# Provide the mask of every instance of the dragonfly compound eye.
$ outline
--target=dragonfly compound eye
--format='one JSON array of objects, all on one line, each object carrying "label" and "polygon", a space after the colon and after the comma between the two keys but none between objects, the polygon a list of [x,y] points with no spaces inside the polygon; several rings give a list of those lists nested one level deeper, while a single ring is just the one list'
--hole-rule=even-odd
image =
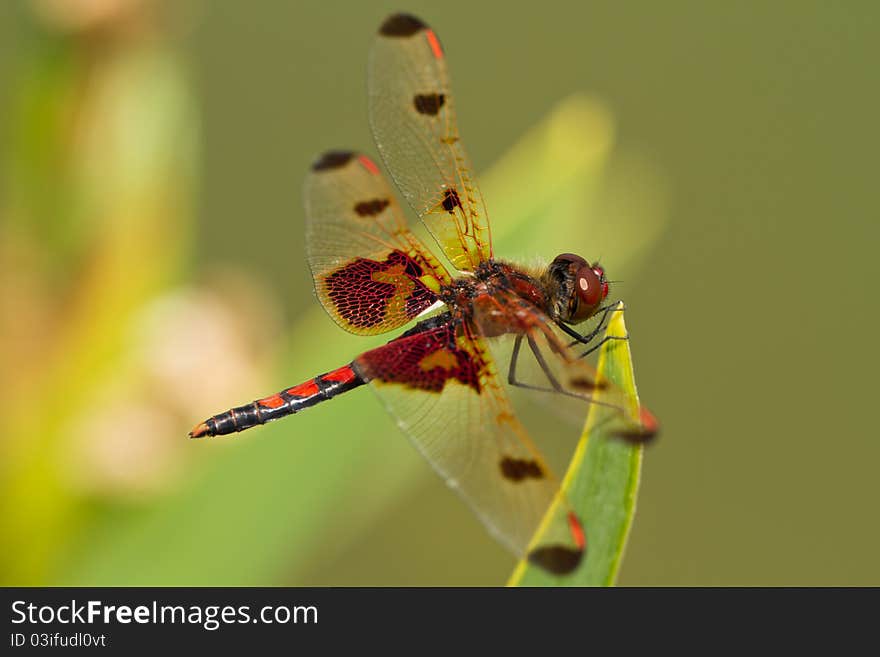
[{"label": "dragonfly compound eye", "polygon": [[555,305],[559,318],[568,323],[579,323],[592,315],[603,298],[603,290],[608,287],[603,285],[604,280],[586,260],[579,256],[567,253],[557,256],[551,264],[549,270],[553,290],[552,295],[555,299]]},{"label": "dragonfly compound eye", "polygon": [[592,270],[596,275],[599,279],[600,284],[601,288],[601,300],[603,300],[608,296],[609,290],[609,286],[604,269],[598,263],[592,266]]},{"label": "dragonfly compound eye", "polygon": [[576,275],[575,282],[575,290],[581,303],[581,307],[586,306],[591,308],[599,304],[607,293],[607,283],[604,283],[594,269],[588,266],[584,266],[579,269]]}]

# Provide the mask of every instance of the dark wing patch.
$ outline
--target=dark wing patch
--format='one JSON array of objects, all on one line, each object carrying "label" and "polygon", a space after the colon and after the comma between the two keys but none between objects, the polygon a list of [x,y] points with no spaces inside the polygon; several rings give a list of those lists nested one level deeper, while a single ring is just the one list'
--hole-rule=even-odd
[{"label": "dark wing patch", "polygon": [[365,380],[399,384],[419,390],[438,393],[442,392],[447,382],[456,381],[480,393],[479,365],[469,352],[458,347],[454,338],[454,330],[451,322],[429,330],[408,335],[376,349],[367,352],[358,357],[355,362],[359,373]]},{"label": "dark wing patch", "polygon": [[528,561],[556,575],[564,575],[573,571],[580,563],[583,557],[584,551],[579,549],[575,549],[562,545],[551,545],[537,548],[528,553]]},{"label": "dark wing patch", "polygon": [[313,164],[312,171],[321,171],[341,168],[347,164],[355,155],[352,151],[334,150],[323,153]]},{"label": "dark wing patch", "polygon": [[445,103],[445,95],[441,93],[431,93],[429,94],[415,94],[413,101],[415,108],[420,114],[434,116],[438,113],[440,109]]},{"label": "dark wing patch", "polygon": [[393,37],[409,37],[426,28],[426,24],[418,18],[409,14],[403,13],[399,13],[390,16],[383,22],[380,28],[379,33],[384,36]]},{"label": "dark wing patch", "polygon": [[461,207],[461,201],[456,189],[447,189],[444,193],[444,198],[442,202],[442,206],[445,211],[451,214],[453,214],[456,207]]},{"label": "dark wing patch", "polygon": [[387,199],[374,199],[367,201],[358,202],[354,207],[355,212],[362,217],[375,216],[381,213],[388,207],[390,200],[386,198]]},{"label": "dark wing patch", "polygon": [[507,479],[516,482],[522,481],[529,478],[539,479],[543,477],[544,473],[537,461],[533,459],[522,459],[509,456],[505,456],[500,462],[500,468],[503,476]]},{"label": "dark wing patch", "polygon": [[355,329],[370,329],[385,323],[388,317],[404,315],[411,319],[433,304],[437,297],[417,278],[424,274],[419,264],[399,251],[392,251],[383,263],[361,257],[326,276],[323,282],[327,297],[334,306],[337,314]]}]

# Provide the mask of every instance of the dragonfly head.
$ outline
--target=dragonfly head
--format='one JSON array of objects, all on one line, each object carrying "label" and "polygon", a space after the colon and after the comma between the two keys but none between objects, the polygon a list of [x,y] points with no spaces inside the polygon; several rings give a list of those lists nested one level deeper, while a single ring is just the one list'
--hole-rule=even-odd
[{"label": "dragonfly head", "polygon": [[565,253],[556,257],[548,267],[546,279],[551,305],[550,309],[557,319],[570,324],[577,324],[587,319],[597,311],[608,294],[609,286],[604,269],[597,263],[592,265],[581,257],[573,254]]}]

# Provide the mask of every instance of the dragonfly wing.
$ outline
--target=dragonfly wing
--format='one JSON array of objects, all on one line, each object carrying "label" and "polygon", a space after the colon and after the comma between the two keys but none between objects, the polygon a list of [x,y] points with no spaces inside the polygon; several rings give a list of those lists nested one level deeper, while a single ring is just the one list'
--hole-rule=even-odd
[{"label": "dragonfly wing", "polygon": [[368,83],[370,120],[376,144],[385,163],[403,195],[425,224],[453,265],[461,271],[474,271],[479,264],[492,256],[488,216],[459,134],[445,56],[435,33],[416,17],[398,13],[388,18],[381,27],[370,56]]},{"label": "dragonfly wing", "polygon": [[407,227],[399,206],[375,163],[363,155],[348,151],[331,151],[318,158],[306,180],[305,191],[307,256],[317,294],[326,311],[343,328],[356,334],[377,334],[405,325],[435,302],[441,285],[450,283],[449,273]]},{"label": "dragonfly wing", "polygon": [[[359,356],[352,365],[362,377],[370,382],[402,429],[443,478],[468,502],[491,533],[518,556],[527,554],[532,561],[555,573],[566,573],[578,566],[586,545],[581,524],[559,492],[559,484],[513,412],[483,339],[451,320],[448,313],[430,321],[426,330],[415,329],[398,339]],[[557,509],[542,532],[540,545],[529,543],[553,503]]]}]

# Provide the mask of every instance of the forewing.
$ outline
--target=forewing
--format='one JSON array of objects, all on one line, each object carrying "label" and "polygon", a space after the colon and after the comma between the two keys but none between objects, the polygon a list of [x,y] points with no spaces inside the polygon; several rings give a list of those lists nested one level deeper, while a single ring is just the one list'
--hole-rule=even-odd
[{"label": "forewing", "polygon": [[[527,554],[532,561],[555,573],[569,572],[579,564],[586,544],[581,524],[559,493],[559,484],[512,411],[484,341],[448,319],[448,314],[440,316],[427,331],[413,332],[358,357],[353,366],[371,384],[404,431],[452,489],[456,490],[471,506],[493,535],[517,555]],[[557,511],[548,522],[539,545],[528,544],[554,501]]]},{"label": "forewing", "polygon": [[435,33],[417,18],[404,14],[397,14],[388,18],[381,27],[370,56],[368,83],[370,120],[376,144],[387,167],[405,198],[423,221],[453,265],[461,271],[474,271],[478,264],[492,257],[490,233],[487,213],[459,135],[445,56]]},{"label": "forewing", "polygon": [[407,227],[399,206],[375,163],[365,156],[349,151],[330,151],[317,160],[306,179],[305,193],[307,256],[317,294],[326,311],[343,328],[356,334],[376,334],[391,330],[407,323],[435,302],[440,285],[451,282],[447,271]]}]

